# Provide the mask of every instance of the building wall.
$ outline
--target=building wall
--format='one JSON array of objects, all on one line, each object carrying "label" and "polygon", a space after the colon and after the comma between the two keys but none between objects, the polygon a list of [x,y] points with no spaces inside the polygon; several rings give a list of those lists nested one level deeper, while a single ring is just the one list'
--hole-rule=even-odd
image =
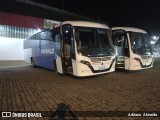
[{"label": "building wall", "polygon": [[0,37],[15,38],[25,39],[38,32],[38,29],[28,28],[20,27],[5,25],[0,25]]},{"label": "building wall", "polygon": [[2,12],[0,12],[0,24],[2,25],[6,25],[19,27],[30,28],[42,29],[44,28],[43,24],[44,26],[44,20],[42,18],[38,18],[34,17],[21,15],[17,14]]},{"label": "building wall", "polygon": [[23,44],[24,39],[8,38],[4,37],[0,37],[0,60],[24,60]]},{"label": "building wall", "polygon": [[28,49],[24,49],[24,61],[29,62],[27,63],[31,63],[32,51],[32,49],[30,48]]},{"label": "building wall", "polygon": [[16,14],[1,12],[0,13],[0,60],[22,60],[26,59],[26,57],[30,56],[31,52],[23,49],[23,41],[35,33],[38,32],[38,29],[44,30],[44,21],[42,18],[38,18]]}]

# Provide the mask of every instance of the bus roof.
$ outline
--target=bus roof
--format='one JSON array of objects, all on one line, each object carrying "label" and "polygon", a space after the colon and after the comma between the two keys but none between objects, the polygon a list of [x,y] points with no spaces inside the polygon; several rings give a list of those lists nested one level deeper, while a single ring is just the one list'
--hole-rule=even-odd
[{"label": "bus roof", "polygon": [[119,30],[130,31],[134,32],[147,33],[147,32],[141,29],[132,27],[112,27],[112,30]]},{"label": "bus roof", "polygon": [[86,21],[66,21],[61,23],[63,24],[61,25],[67,24],[71,24],[72,26],[76,26],[87,27],[91,27],[100,28],[104,28],[109,29],[109,27],[107,25],[99,23]]}]

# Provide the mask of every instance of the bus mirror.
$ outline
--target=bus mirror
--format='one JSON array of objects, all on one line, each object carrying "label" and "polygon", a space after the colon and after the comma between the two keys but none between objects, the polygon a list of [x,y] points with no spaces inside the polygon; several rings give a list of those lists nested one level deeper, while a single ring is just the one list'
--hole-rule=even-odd
[{"label": "bus mirror", "polygon": [[124,41],[124,36],[121,36],[120,39],[118,38],[117,42],[120,42]]}]

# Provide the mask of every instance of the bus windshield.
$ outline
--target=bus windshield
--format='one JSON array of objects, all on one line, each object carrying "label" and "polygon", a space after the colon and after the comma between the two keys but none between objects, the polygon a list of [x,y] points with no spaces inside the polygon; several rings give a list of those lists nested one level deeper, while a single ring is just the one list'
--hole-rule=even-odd
[{"label": "bus windshield", "polygon": [[114,49],[111,42],[111,37],[110,33],[108,29],[94,28],[80,27],[76,27],[75,30],[75,37],[77,44],[77,49],[78,53],[80,53],[85,56],[111,56],[115,54],[114,51]]},{"label": "bus windshield", "polygon": [[151,50],[151,45],[150,44],[148,35],[145,33],[130,32],[129,33],[131,44],[131,46],[133,53],[141,55],[151,55],[152,51]]}]

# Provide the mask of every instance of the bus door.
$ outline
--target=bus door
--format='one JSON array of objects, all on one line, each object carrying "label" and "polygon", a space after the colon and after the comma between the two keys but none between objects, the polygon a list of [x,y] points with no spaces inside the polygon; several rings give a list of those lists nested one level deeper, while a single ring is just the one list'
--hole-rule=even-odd
[{"label": "bus door", "polygon": [[130,59],[130,52],[128,39],[127,34],[125,31],[124,38],[124,57],[125,61],[124,59],[125,65],[125,69],[128,70],[129,69]]},{"label": "bus door", "polygon": [[125,31],[119,30],[114,30],[112,36],[113,34],[113,41],[117,48],[117,55],[118,53],[116,67],[119,68],[128,69],[129,63],[129,49],[127,35]]},{"label": "bus door", "polygon": [[72,62],[73,54],[72,56],[73,52],[73,48],[72,50],[74,44],[73,43],[73,30],[71,26],[69,25],[63,25],[62,28],[62,42],[63,40],[62,49],[62,54],[63,64],[62,62],[63,70],[64,72],[73,74]]},{"label": "bus door", "polygon": [[55,55],[53,59],[55,60],[53,64],[54,71],[55,69],[58,73],[63,74],[62,58],[62,43],[61,36],[60,27],[56,27],[58,28],[54,28],[53,31],[52,35],[54,43],[53,47],[54,45]]}]

